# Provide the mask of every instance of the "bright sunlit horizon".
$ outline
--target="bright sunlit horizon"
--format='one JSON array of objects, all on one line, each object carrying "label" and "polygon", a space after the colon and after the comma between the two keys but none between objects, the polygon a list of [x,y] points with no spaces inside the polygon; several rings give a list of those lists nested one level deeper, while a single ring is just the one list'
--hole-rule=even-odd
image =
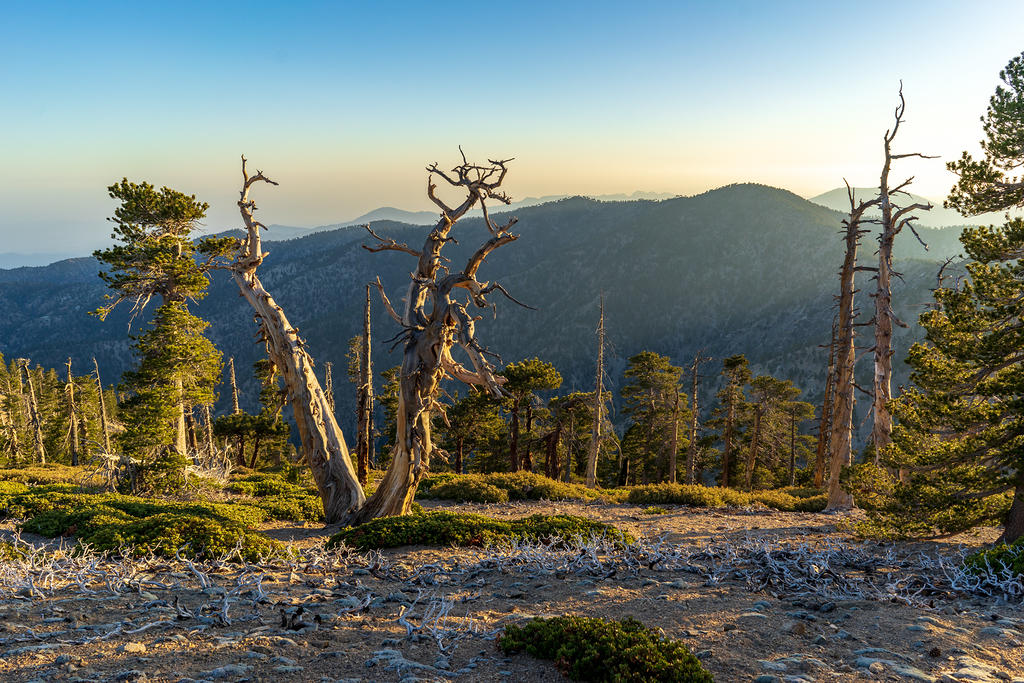
[{"label": "bright sunlit horizon", "polygon": [[107,243],[112,204],[104,188],[124,176],[193,193],[212,205],[205,225],[214,230],[236,227],[239,154],[282,184],[258,196],[264,222],[309,227],[346,221],[383,205],[416,211],[432,209],[424,194],[426,164],[454,165],[460,144],[471,159],[515,157],[506,185],[513,198],[646,192],[690,195],[739,181],[768,184],[810,197],[843,185],[870,186],[878,181],[882,135],[891,124],[901,78],[908,111],[895,148],[938,155],[938,161],[906,160],[893,171],[893,178],[915,176],[914,193],[941,200],[954,182],[943,163],[976,148],[982,135],[979,119],[1007,61],[1021,52],[1024,3],[1009,1],[862,3],[857,10],[810,2],[740,2],[713,8],[700,3],[517,3],[512,9],[455,3],[434,4],[276,3],[151,5],[50,3],[6,8],[0,35],[0,84],[5,94],[0,176],[0,252],[84,251]]}]

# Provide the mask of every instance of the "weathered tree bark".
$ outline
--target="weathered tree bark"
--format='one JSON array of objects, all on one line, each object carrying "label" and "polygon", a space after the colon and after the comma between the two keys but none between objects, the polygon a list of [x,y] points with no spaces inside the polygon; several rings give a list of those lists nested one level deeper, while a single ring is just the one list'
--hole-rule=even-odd
[{"label": "weathered tree bark", "polygon": [[93,356],[95,374],[98,394],[101,429],[103,439],[104,453],[111,454],[110,437],[110,428],[106,408],[103,388],[97,361]]},{"label": "weathered tree bark", "polygon": [[[332,413],[336,412],[336,407],[334,395],[333,374],[333,362],[325,362],[325,371],[324,392],[328,402],[328,405]],[[357,441],[357,451],[358,449],[358,439]]]},{"label": "weathered tree bark", "polygon": [[458,474],[463,474],[464,446],[464,437],[458,436],[456,443],[456,449],[454,465],[454,471]]},{"label": "weathered tree bark", "polygon": [[70,449],[71,465],[76,467],[79,463],[80,449],[78,412],[75,399],[74,380],[71,369],[72,365],[72,361],[69,357],[66,363],[67,371],[67,378],[66,391],[69,429],[68,436]]},{"label": "weathered tree bark", "polygon": [[228,366],[229,376],[229,380],[232,398],[232,413],[237,414],[241,412],[239,401],[239,394],[236,379],[234,361],[233,357],[229,357]]},{"label": "weathered tree bark", "polygon": [[372,421],[373,405],[373,379],[371,349],[371,315],[370,286],[366,285],[365,294],[364,319],[360,358],[360,368],[359,387],[357,395],[357,474],[360,484],[365,486],[368,481],[368,474],[373,452],[373,425]]},{"label": "weathered tree bark", "polygon": [[[440,409],[437,399],[441,382],[447,375],[466,383],[484,386],[496,397],[502,396],[503,379],[496,376],[475,336],[475,319],[466,310],[471,303],[480,309],[489,305],[486,295],[497,290],[512,299],[499,283],[482,283],[477,280],[477,272],[487,256],[497,248],[519,238],[509,231],[515,219],[500,227],[491,220],[486,203],[491,198],[508,205],[510,198],[498,189],[505,177],[507,161],[490,161],[488,166],[478,166],[467,162],[464,158],[450,173],[440,170],[435,163],[428,168],[427,195],[441,211],[440,219],[428,235],[420,251],[380,237],[367,226],[369,233],[379,241],[370,251],[394,250],[408,253],[418,261],[408,287],[402,316],[397,314],[384,294],[383,285],[377,282],[386,311],[404,329],[405,347],[401,368],[396,440],[390,465],[376,491],[352,519],[356,524],[376,517],[405,514],[409,511],[418,483],[428,470],[433,449],[430,430],[431,415]],[[469,259],[461,271],[442,266],[442,248],[453,240],[451,232],[456,222],[479,203],[491,236]],[[457,207],[451,207],[436,195],[435,175],[467,195]],[[455,361],[451,354],[453,346],[462,347],[473,365],[472,371]],[[468,301],[464,303],[452,298],[459,289],[468,293]]]},{"label": "weathered tree bark", "polygon": [[918,153],[902,154],[892,154],[891,145],[897,134],[905,109],[905,102],[901,87],[899,95],[900,103],[895,110],[895,126],[883,136],[884,161],[880,177],[879,194],[881,217],[881,228],[879,236],[878,264],[876,280],[877,288],[873,294],[875,306],[874,323],[875,342],[874,349],[873,403],[872,408],[873,419],[871,439],[874,449],[874,464],[879,465],[882,452],[891,444],[892,418],[888,403],[892,397],[891,392],[892,358],[894,354],[892,340],[894,323],[906,327],[896,316],[892,308],[891,278],[895,274],[892,269],[892,257],[895,238],[904,227],[909,227],[920,242],[920,238],[911,222],[917,217],[912,214],[917,210],[931,210],[931,204],[914,203],[902,208],[893,205],[893,197],[904,192],[914,178],[908,179],[895,188],[889,188],[889,177],[892,161],[909,157],[931,158]]},{"label": "weathered tree bark", "polygon": [[524,440],[523,456],[521,460],[521,468],[527,472],[532,472],[533,468],[532,455],[532,438],[533,410],[532,401],[536,398],[531,395],[527,397],[527,404],[525,408],[525,419],[526,437]]},{"label": "weathered tree bark", "polygon": [[245,157],[241,157],[243,182],[238,205],[246,230],[246,237],[242,240],[239,251],[229,269],[243,296],[253,308],[267,346],[268,355],[282,374],[293,411],[300,439],[300,454],[309,466],[323,502],[326,520],[330,524],[350,519],[366,500],[349,457],[348,448],[325,395],[313,370],[313,361],[304,348],[304,342],[257,276],[257,269],[267,255],[262,249],[260,231],[266,227],[254,219],[255,203],[249,197],[251,187],[259,181],[277,185],[260,172],[253,176],[247,174]]},{"label": "weathered tree bark", "polygon": [[1024,536],[1024,475],[1022,475],[1017,484],[1015,490],[1014,498],[1007,516],[1002,534],[997,542],[1011,544]]},{"label": "weathered tree bark", "polygon": [[603,385],[605,332],[604,319],[604,297],[602,292],[600,299],[600,308],[599,323],[597,332],[598,340],[598,348],[596,370],[595,395],[593,412],[594,416],[591,441],[588,458],[585,483],[588,488],[596,488],[597,463],[603,436],[602,432],[604,401]]},{"label": "weathered tree bark", "polygon": [[187,441],[187,446],[191,454],[194,462],[198,456],[199,446],[196,425],[196,421],[193,408],[189,408],[185,412],[186,433]]},{"label": "weathered tree bark", "polygon": [[879,202],[878,198],[868,201],[855,202],[853,190],[847,186],[851,210],[848,218],[843,221],[845,229],[845,257],[840,273],[840,286],[836,356],[836,384],[832,426],[830,432],[830,459],[827,510],[832,511],[851,509],[854,505],[853,497],[842,488],[840,478],[843,467],[852,464],[852,439],[854,398],[855,336],[855,280],[857,252],[861,236],[867,231],[859,228],[865,211]]},{"label": "weathered tree bark", "polygon": [[33,435],[33,442],[35,450],[36,461],[41,464],[46,464],[46,455],[44,445],[39,412],[31,374],[28,367],[29,363],[28,359],[19,359],[19,364],[23,373],[28,392],[29,417]]},{"label": "weathered tree bark", "polygon": [[833,402],[835,391],[835,356],[838,328],[838,321],[834,317],[832,326],[826,382],[821,411],[813,477],[814,487],[819,488],[823,487],[826,461],[826,455],[828,451],[833,411]]}]

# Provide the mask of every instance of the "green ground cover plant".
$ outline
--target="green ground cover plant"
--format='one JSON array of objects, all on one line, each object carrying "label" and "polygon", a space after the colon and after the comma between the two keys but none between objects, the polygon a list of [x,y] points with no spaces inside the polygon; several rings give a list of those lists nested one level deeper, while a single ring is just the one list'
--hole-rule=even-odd
[{"label": "green ground cover plant", "polygon": [[499,647],[507,654],[524,651],[533,657],[553,661],[562,673],[573,680],[607,683],[645,683],[652,681],[671,683],[711,683],[713,679],[700,662],[682,643],[669,639],[632,618],[616,621],[588,617],[565,616],[552,618],[535,618],[523,625],[509,624],[499,639]]}]

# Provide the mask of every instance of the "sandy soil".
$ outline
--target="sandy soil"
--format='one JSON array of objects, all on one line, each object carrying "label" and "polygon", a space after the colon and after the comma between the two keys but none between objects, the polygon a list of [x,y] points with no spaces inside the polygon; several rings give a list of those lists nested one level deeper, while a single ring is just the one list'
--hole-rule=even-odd
[{"label": "sandy soil", "polygon": [[[938,596],[921,606],[857,599],[829,601],[813,595],[787,595],[768,589],[753,592],[739,576],[711,586],[693,572],[646,569],[605,578],[561,572],[529,572],[485,567],[460,575],[446,575],[434,586],[415,586],[392,575],[435,564],[473,565],[480,557],[475,549],[402,548],[381,553],[392,566],[391,575],[356,566],[334,574],[303,565],[261,569],[267,601],[259,604],[243,592],[230,608],[230,624],[215,622],[216,608],[240,577],[238,567],[225,566],[210,575],[215,585],[202,589],[186,566],[171,563],[151,565],[129,581],[137,590],[115,593],[101,583],[86,584],[91,594],[74,585],[47,590],[44,576],[35,577],[39,589],[0,592],[0,679],[7,681],[177,681],[181,680],[268,681],[564,681],[553,665],[521,655],[504,657],[489,636],[506,623],[532,616],[570,614],[616,618],[632,616],[685,642],[719,681],[858,681],[863,680],[1024,681],[1024,608],[965,596]],[[574,503],[516,503],[497,505],[462,505],[458,509],[512,518],[540,512],[577,514],[609,522],[638,535],[684,545],[765,538],[788,544],[814,544],[839,537],[854,542],[836,529],[834,516],[766,511],[669,509],[667,514],[647,515],[636,506]],[[443,658],[433,638],[407,638],[399,614],[417,624],[430,600],[444,595],[451,603],[449,625],[476,629]],[[946,541],[899,546],[900,552],[955,553],[961,545],[975,546],[991,541],[996,532],[986,529]],[[269,535],[308,549],[322,542],[327,531],[312,527],[277,525],[265,529]],[[178,618],[177,605],[197,618]],[[66,643],[96,637],[88,645]],[[154,623],[139,633],[125,633]]]}]

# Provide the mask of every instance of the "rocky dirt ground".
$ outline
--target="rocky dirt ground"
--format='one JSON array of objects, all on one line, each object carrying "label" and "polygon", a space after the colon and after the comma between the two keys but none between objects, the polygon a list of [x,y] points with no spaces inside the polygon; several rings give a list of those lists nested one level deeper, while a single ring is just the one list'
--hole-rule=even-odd
[{"label": "rocky dirt ground", "polygon": [[[898,545],[861,544],[835,528],[836,516],[758,510],[698,510],[668,507],[666,514],[646,514],[633,505],[542,503],[459,505],[458,509],[511,518],[539,512],[579,514],[614,524],[650,541],[641,562],[618,558],[608,546],[559,551],[401,548],[377,553],[325,553],[323,528],[276,526],[265,531],[302,549],[304,560],[260,565],[194,564],[153,559],[119,563],[99,558],[64,558],[52,552],[33,561],[0,563],[0,679],[10,681],[512,681],[518,683],[564,680],[552,664],[521,655],[506,657],[496,648],[494,636],[504,624],[538,615],[632,616],[685,642],[719,681],[1024,681],[1024,611],[1020,604],[949,587],[946,583],[922,584],[912,568],[935,566],[920,558],[950,557],[994,538],[990,529],[942,542]],[[798,552],[832,547],[831,557]],[[863,561],[877,556],[879,571]],[[716,552],[694,555],[709,543]],[[666,553],[666,561],[648,561],[658,553]]]}]

